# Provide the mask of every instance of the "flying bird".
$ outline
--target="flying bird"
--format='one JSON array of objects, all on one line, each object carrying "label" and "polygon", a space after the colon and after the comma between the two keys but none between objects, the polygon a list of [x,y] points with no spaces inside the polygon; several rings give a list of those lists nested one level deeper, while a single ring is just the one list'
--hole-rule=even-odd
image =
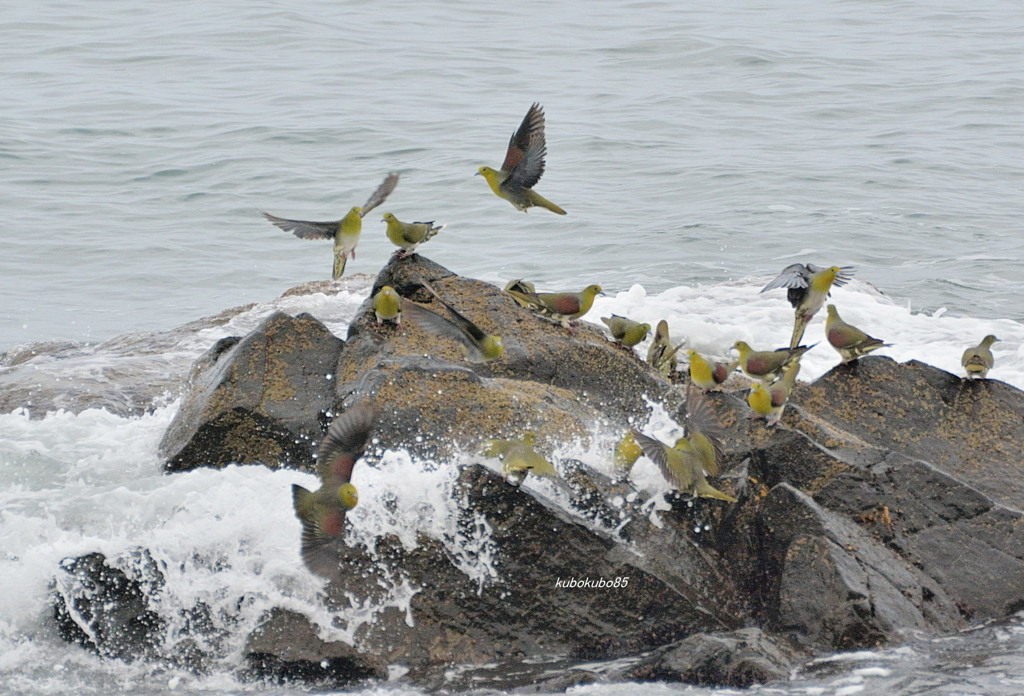
[{"label": "flying bird", "polygon": [[787,297],[795,312],[794,327],[789,348],[796,348],[799,344],[808,323],[824,304],[833,286],[839,287],[846,284],[853,276],[854,268],[849,266],[833,266],[824,268],[811,264],[794,263],[788,266],[774,279],[765,286],[760,292],[783,287],[787,288]]},{"label": "flying bird", "polygon": [[531,207],[542,207],[560,215],[565,215],[566,211],[543,197],[531,188],[540,180],[545,168],[546,144],[544,131],[545,123],[543,108],[535,102],[530,108],[519,127],[511,137],[503,164],[499,171],[483,165],[475,173],[483,176],[494,193],[509,202],[516,208],[524,212]]},{"label": "flying bird", "polygon": [[398,184],[399,174],[391,172],[384,180],[362,206],[353,207],[341,220],[322,222],[294,220],[277,217],[261,210],[263,216],[274,225],[285,231],[293,232],[296,237],[303,239],[334,239],[334,258],[332,279],[336,280],[343,275],[348,258],[355,258],[355,251],[360,237],[363,217],[383,202]]},{"label": "flying bird", "polygon": [[362,400],[333,421],[318,449],[316,472],[322,482],[319,490],[311,491],[297,484],[292,484],[293,504],[296,515],[302,523],[301,555],[309,568],[322,568],[325,548],[344,533],[345,515],[358,503],[358,494],[351,480],[354,465],[361,458],[376,423],[377,413],[375,407]]}]

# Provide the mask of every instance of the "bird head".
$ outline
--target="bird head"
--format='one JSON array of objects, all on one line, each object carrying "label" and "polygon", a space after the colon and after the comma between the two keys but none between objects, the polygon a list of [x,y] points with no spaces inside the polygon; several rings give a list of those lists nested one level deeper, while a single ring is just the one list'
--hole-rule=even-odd
[{"label": "bird head", "polygon": [[989,334],[983,339],[982,344],[986,346],[991,346],[994,342],[998,342],[1000,340],[994,335]]},{"label": "bird head", "polygon": [[496,359],[503,354],[503,350],[502,337],[489,334],[482,339],[481,346],[484,357],[488,360]]},{"label": "bird head", "polygon": [[381,221],[387,222],[391,222],[396,220],[395,216],[393,214],[389,213],[384,213],[382,217]]},{"label": "bird head", "polygon": [[358,504],[358,492],[354,485],[349,482],[347,482],[338,487],[337,492],[338,499],[346,509],[352,509]]},{"label": "bird head", "polygon": [[827,307],[828,316],[832,318],[838,318],[838,313],[835,305],[830,303]]},{"label": "bird head", "polygon": [[490,177],[496,174],[495,170],[489,167],[485,166],[480,166],[474,175],[482,175],[486,178]]},{"label": "bird head", "polygon": [[751,351],[750,345],[743,341],[736,341],[733,346],[733,348],[741,353],[741,354],[747,352]]}]

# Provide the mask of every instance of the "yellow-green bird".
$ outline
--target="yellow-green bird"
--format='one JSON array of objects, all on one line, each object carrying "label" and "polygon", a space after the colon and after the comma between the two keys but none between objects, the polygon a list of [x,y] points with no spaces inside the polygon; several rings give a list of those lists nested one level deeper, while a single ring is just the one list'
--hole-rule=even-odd
[{"label": "yellow-green bird", "polygon": [[448,319],[429,309],[416,304],[403,298],[401,305],[403,313],[415,324],[424,330],[432,334],[457,341],[470,362],[481,363],[496,359],[503,354],[503,344],[500,336],[486,333],[437,294],[429,284],[421,280],[422,285],[440,302],[451,315],[453,319]]},{"label": "yellow-green bird", "polygon": [[735,503],[735,498],[711,486],[705,475],[701,454],[695,451],[692,443],[685,437],[678,440],[675,446],[671,447],[652,437],[633,430],[634,437],[646,456],[657,465],[663,476],[677,489],[684,493],[697,497],[713,498]]},{"label": "yellow-green bird", "polygon": [[[719,473],[721,426],[708,400],[695,385],[690,385],[686,392],[686,416],[684,422],[687,440],[694,455],[706,474],[715,475]],[[680,444],[677,440],[676,447]]]},{"label": "yellow-green bird", "polygon": [[404,256],[413,253],[418,246],[430,239],[446,227],[446,225],[434,226],[434,221],[405,223],[399,220],[392,213],[385,213],[381,220],[387,223],[386,233],[389,240],[399,248],[395,255]]},{"label": "yellow-green bird", "polygon": [[613,463],[616,473],[623,477],[628,475],[635,463],[643,453],[643,451],[635,438],[632,430],[629,430],[616,444],[613,455]]},{"label": "yellow-green bird", "polygon": [[332,422],[318,450],[316,469],[322,483],[318,490],[310,491],[294,483],[292,487],[294,509],[302,525],[302,540],[301,551],[304,561],[311,567],[319,567],[320,551],[330,542],[343,536],[346,512],[358,503],[358,493],[350,481],[354,465],[362,456],[375,425],[377,413],[373,406],[364,401],[350,408]]},{"label": "yellow-green bird", "polygon": [[840,355],[843,363],[847,363],[878,349],[890,345],[879,339],[870,336],[861,330],[843,321],[839,315],[835,305],[829,304],[827,308],[827,315],[825,328],[827,340]]},{"label": "yellow-green bird", "polygon": [[521,124],[510,139],[505,158],[499,171],[486,166],[481,166],[475,174],[483,176],[494,193],[509,202],[516,208],[524,212],[531,207],[541,207],[563,216],[567,212],[531,189],[540,180],[545,168],[546,146],[544,129],[545,123],[543,108],[535,102],[528,111]]},{"label": "yellow-green bird", "polygon": [[401,325],[401,313],[402,299],[394,288],[390,286],[383,286],[374,296],[372,302],[377,324],[379,325],[386,321],[390,321],[399,326]]},{"label": "yellow-green bird", "polygon": [[646,362],[666,378],[676,371],[678,364],[677,352],[684,345],[684,341],[673,347],[671,343],[667,321],[663,319],[657,324],[652,342],[648,350]]},{"label": "yellow-green bird", "polygon": [[619,315],[613,314],[609,317],[601,317],[601,321],[608,327],[613,338],[618,343],[630,348],[642,342],[651,331],[650,324],[638,322]]},{"label": "yellow-green bird", "polygon": [[739,364],[739,360],[726,363],[722,363],[707,360],[695,350],[688,350],[689,364],[688,370],[692,384],[706,391],[712,390],[727,380]]},{"label": "yellow-green bird", "polygon": [[780,420],[794,385],[800,369],[799,361],[790,364],[785,368],[782,378],[773,383],[767,385],[761,382],[754,382],[747,398],[747,403],[756,415],[765,418],[768,426],[773,426]]},{"label": "yellow-green bird", "polygon": [[538,476],[549,477],[558,477],[557,472],[552,464],[535,450],[536,436],[532,433],[527,433],[520,439],[494,439],[489,441],[484,451],[484,456],[495,457],[502,461],[503,467],[503,473],[506,478],[513,477],[524,477],[528,472]]},{"label": "yellow-green bird", "polygon": [[400,175],[394,172],[389,174],[369,198],[363,206],[354,207],[340,220],[323,222],[294,220],[281,218],[262,211],[263,216],[274,225],[284,230],[293,232],[296,237],[303,239],[334,239],[334,258],[332,279],[336,280],[342,276],[349,257],[354,258],[362,227],[362,218],[374,208],[380,205],[396,187]]},{"label": "yellow-green bird", "polygon": [[527,305],[553,318],[568,327],[570,321],[581,317],[590,310],[597,295],[602,294],[602,288],[598,285],[590,285],[581,292],[577,293],[562,292],[558,293],[545,292],[541,293],[526,293],[513,290],[506,291],[518,302]]},{"label": "yellow-green bird", "polygon": [[796,348],[799,344],[808,323],[824,304],[833,286],[839,287],[845,284],[853,277],[854,269],[850,266],[822,268],[812,264],[795,263],[788,266],[774,279],[765,286],[760,292],[782,287],[787,288],[787,298],[795,310],[795,322],[790,344],[790,348]]},{"label": "yellow-green bird", "polygon": [[739,352],[739,366],[746,375],[752,379],[764,381],[770,383],[779,377],[786,366],[799,359],[804,353],[815,345],[790,348],[782,348],[771,351],[754,351],[745,341],[736,341],[733,347]]},{"label": "yellow-green bird", "polygon": [[995,335],[986,335],[978,346],[972,347],[964,351],[961,362],[969,378],[974,379],[986,378],[989,371],[994,366],[994,358],[990,349],[993,343],[999,340]]}]

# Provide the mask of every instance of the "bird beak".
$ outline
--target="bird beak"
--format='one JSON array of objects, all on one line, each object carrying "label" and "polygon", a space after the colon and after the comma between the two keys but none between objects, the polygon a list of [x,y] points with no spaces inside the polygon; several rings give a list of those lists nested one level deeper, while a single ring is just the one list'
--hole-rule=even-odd
[{"label": "bird beak", "polygon": [[477,171],[473,174],[475,175],[479,175],[482,173],[479,171]]}]

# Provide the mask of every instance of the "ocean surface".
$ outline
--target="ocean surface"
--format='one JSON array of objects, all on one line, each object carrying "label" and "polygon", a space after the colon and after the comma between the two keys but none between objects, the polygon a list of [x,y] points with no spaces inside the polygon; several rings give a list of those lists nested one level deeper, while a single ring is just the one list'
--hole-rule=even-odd
[{"label": "ocean surface", "polygon": [[[104,661],[59,641],[48,620],[47,587],[61,558],[97,551],[116,558],[140,542],[178,571],[167,579],[166,607],[237,606],[239,593],[254,598],[237,625],[251,627],[265,608],[285,603],[317,616],[319,584],[299,562],[288,486],[313,480],[308,474],[247,467],[164,476],[155,448],[176,410],[188,367],[217,339],[250,331],[269,311],[311,312],[341,336],[391,251],[379,213],[447,224],[420,252],[459,274],[500,283],[521,276],[548,290],[604,286],[589,320],[614,312],[645,321],[668,320],[673,339],[720,357],[738,339],[766,349],[787,343],[793,314],[782,291],[758,292],[783,267],[795,261],[856,266],[856,278],[831,297],[846,320],[893,345],[881,353],[958,372],[961,352],[990,332],[999,336],[991,376],[1024,389],[1024,9],[1016,0],[983,3],[844,0],[724,0],[711,6],[657,1],[469,3],[226,0],[205,4],[96,0],[14,0],[0,12],[3,103],[0,134],[0,371],[33,369],[46,384],[120,389],[125,375],[157,385],[144,415],[117,415],[109,410],[0,413],[0,694],[305,693],[302,688],[240,683],[232,676],[241,645],[229,645],[210,676]],[[1024,688],[1024,619],[884,651],[836,656],[802,668],[788,686],[753,689],[755,694],[1019,694]],[[548,168],[536,189],[570,213],[519,212],[489,192],[476,167],[500,165],[509,136],[535,100],[547,112]],[[331,277],[331,243],[299,240],[267,223],[258,213],[327,221],[362,203],[388,171],[401,172],[401,182],[384,206],[368,215],[350,277],[320,293],[281,297],[291,287]],[[384,519],[362,505],[352,515],[365,532],[452,538],[442,474],[430,491],[402,490],[415,515]],[[416,466],[396,451],[381,469],[366,468],[357,482],[366,501]],[[801,378],[814,379],[838,361],[826,344],[807,353]],[[582,696],[619,696],[631,687],[595,685],[572,690]],[[645,694],[739,693],[661,684]],[[202,317],[251,303],[224,322],[177,328]],[[416,691],[393,684],[359,693],[406,695]],[[821,315],[808,328],[808,340],[822,340]],[[600,452],[575,454],[599,467]]]}]

